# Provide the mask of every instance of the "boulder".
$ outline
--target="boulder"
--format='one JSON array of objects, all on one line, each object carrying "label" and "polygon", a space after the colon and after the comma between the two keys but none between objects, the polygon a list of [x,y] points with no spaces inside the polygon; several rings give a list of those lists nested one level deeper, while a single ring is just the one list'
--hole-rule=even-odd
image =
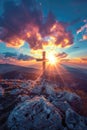
[{"label": "boulder", "polygon": [[63,111],[65,112],[68,108],[71,108],[78,112],[82,109],[81,108],[82,103],[81,99],[77,94],[64,91],[65,92],[52,93],[54,94],[49,95],[48,100],[53,103],[56,107],[58,107]]},{"label": "boulder", "polygon": [[32,89],[31,89],[30,93],[36,95],[51,95],[55,94],[55,89],[54,91],[53,85],[49,84],[50,83],[46,83],[44,84],[37,85]]},{"label": "boulder", "polygon": [[29,84],[24,82],[25,83],[23,83],[19,86],[22,88],[29,88]]},{"label": "boulder", "polygon": [[19,95],[18,98],[19,102],[24,102],[26,100],[30,100],[31,99],[30,96],[23,94],[25,95]]},{"label": "boulder", "polygon": [[10,95],[17,95],[21,93],[21,89],[17,88],[14,89],[10,91]]},{"label": "boulder", "polygon": [[65,119],[66,124],[69,129],[72,130],[84,130],[82,129],[87,130],[87,126],[85,122],[84,123],[84,118],[82,117],[74,111],[72,109],[68,109],[66,112]]},{"label": "boulder", "polygon": [[4,93],[4,89],[1,85],[0,88],[0,97],[3,97],[5,92]]},{"label": "boulder", "polygon": [[80,112],[82,104],[82,101],[80,97],[75,93],[65,92],[65,100],[66,98],[67,102],[70,102],[68,103],[72,106],[73,110],[77,111],[75,112]]},{"label": "boulder", "polygon": [[0,104],[0,111],[4,109],[2,104]]},{"label": "boulder", "polygon": [[34,97],[33,99],[24,101],[25,102],[21,103],[16,107],[15,107],[11,113],[8,118],[7,124],[8,128],[10,128],[12,130],[62,130],[63,128],[61,122],[61,117],[59,113],[60,113],[58,109],[57,109],[43,97],[41,96],[39,97]]}]

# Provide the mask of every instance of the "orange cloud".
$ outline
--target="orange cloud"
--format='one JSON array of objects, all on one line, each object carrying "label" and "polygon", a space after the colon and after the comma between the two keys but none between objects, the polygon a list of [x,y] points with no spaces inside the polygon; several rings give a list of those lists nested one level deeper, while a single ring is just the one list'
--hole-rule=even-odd
[{"label": "orange cloud", "polygon": [[24,45],[24,41],[16,37],[14,37],[11,41],[6,44],[7,47],[18,48],[19,48]]},{"label": "orange cloud", "polygon": [[83,35],[83,40],[87,40],[87,35]]}]

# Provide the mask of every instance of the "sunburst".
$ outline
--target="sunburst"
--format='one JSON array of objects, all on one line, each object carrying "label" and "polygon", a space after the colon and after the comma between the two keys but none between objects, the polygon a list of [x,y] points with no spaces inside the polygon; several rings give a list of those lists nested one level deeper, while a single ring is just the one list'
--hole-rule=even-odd
[{"label": "sunburst", "polygon": [[54,65],[56,64],[57,60],[57,59],[54,53],[48,53],[47,57],[49,64]]}]

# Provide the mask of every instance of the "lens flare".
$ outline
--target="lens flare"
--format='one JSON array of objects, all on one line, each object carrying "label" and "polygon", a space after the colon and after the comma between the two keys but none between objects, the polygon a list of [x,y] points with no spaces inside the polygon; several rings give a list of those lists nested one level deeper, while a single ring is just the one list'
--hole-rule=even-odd
[{"label": "lens flare", "polygon": [[57,60],[56,56],[54,55],[56,54],[50,53],[49,53],[47,57],[49,64],[53,65],[56,64]]}]

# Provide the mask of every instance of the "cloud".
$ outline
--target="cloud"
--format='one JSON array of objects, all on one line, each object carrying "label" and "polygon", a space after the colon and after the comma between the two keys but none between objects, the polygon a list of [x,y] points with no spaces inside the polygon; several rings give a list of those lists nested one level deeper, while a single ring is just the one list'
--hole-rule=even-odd
[{"label": "cloud", "polygon": [[55,56],[61,59],[64,58],[65,58],[69,55],[65,52],[61,52],[63,53],[59,53],[59,54]]},{"label": "cloud", "polygon": [[83,35],[83,40],[87,40],[87,35]]},{"label": "cloud", "polygon": [[6,52],[4,53],[3,54],[3,55],[5,58],[12,57],[16,58],[17,56],[17,54],[16,53]]},{"label": "cloud", "polygon": [[5,64],[5,63],[17,65],[22,66],[30,66],[31,64],[31,66],[37,62],[35,62],[36,60],[31,56],[23,54],[18,54],[9,52],[5,52],[7,53],[0,54],[0,64]]},{"label": "cloud", "polygon": [[18,56],[18,60],[24,60],[25,61],[35,59],[32,57],[27,55],[21,54]]},{"label": "cloud", "polygon": [[78,41],[82,41],[87,40],[87,20],[85,19],[84,18],[83,22],[86,23],[77,30],[77,35],[81,34],[79,35],[81,35],[81,39]]},{"label": "cloud", "polygon": [[20,39],[15,37],[13,41],[12,39],[11,41],[6,43],[6,46],[9,47],[15,48],[19,48],[24,45],[24,41]]},{"label": "cloud", "polygon": [[21,2],[17,4],[17,3],[11,0],[7,1],[8,0],[4,1],[4,9],[3,16],[0,17],[0,40],[6,42],[7,47],[15,47],[15,48],[23,46],[23,45],[25,41],[29,43],[30,47],[34,49],[41,49],[43,48],[43,44],[49,44],[49,40],[48,41],[43,40],[47,37],[51,38],[52,36],[55,39],[53,43],[54,44],[57,46],[60,45],[61,47],[65,47],[73,44],[73,37],[71,32],[67,30],[63,23],[57,21],[53,13],[51,12],[49,12],[47,17],[44,17],[40,4],[40,3],[35,0],[21,0]]},{"label": "cloud", "polygon": [[28,55],[22,54],[18,54],[10,52],[6,52],[0,55],[3,56],[0,58],[7,59],[12,58],[13,59],[26,61],[31,60],[35,59],[34,58]]},{"label": "cloud", "polygon": [[77,30],[77,34],[78,34],[85,30],[86,28],[87,30],[87,23],[81,27]]},{"label": "cloud", "polygon": [[80,58],[84,61],[87,61],[87,58]]},{"label": "cloud", "polygon": [[28,60],[28,61],[23,60],[19,60],[11,57],[7,58],[5,58],[3,59],[2,57],[2,60],[0,56],[0,64],[7,64],[5,63],[12,64],[22,66],[27,66],[27,67],[31,66],[32,68],[33,64],[34,66],[36,62],[34,61],[36,60],[30,60],[32,61]]}]

